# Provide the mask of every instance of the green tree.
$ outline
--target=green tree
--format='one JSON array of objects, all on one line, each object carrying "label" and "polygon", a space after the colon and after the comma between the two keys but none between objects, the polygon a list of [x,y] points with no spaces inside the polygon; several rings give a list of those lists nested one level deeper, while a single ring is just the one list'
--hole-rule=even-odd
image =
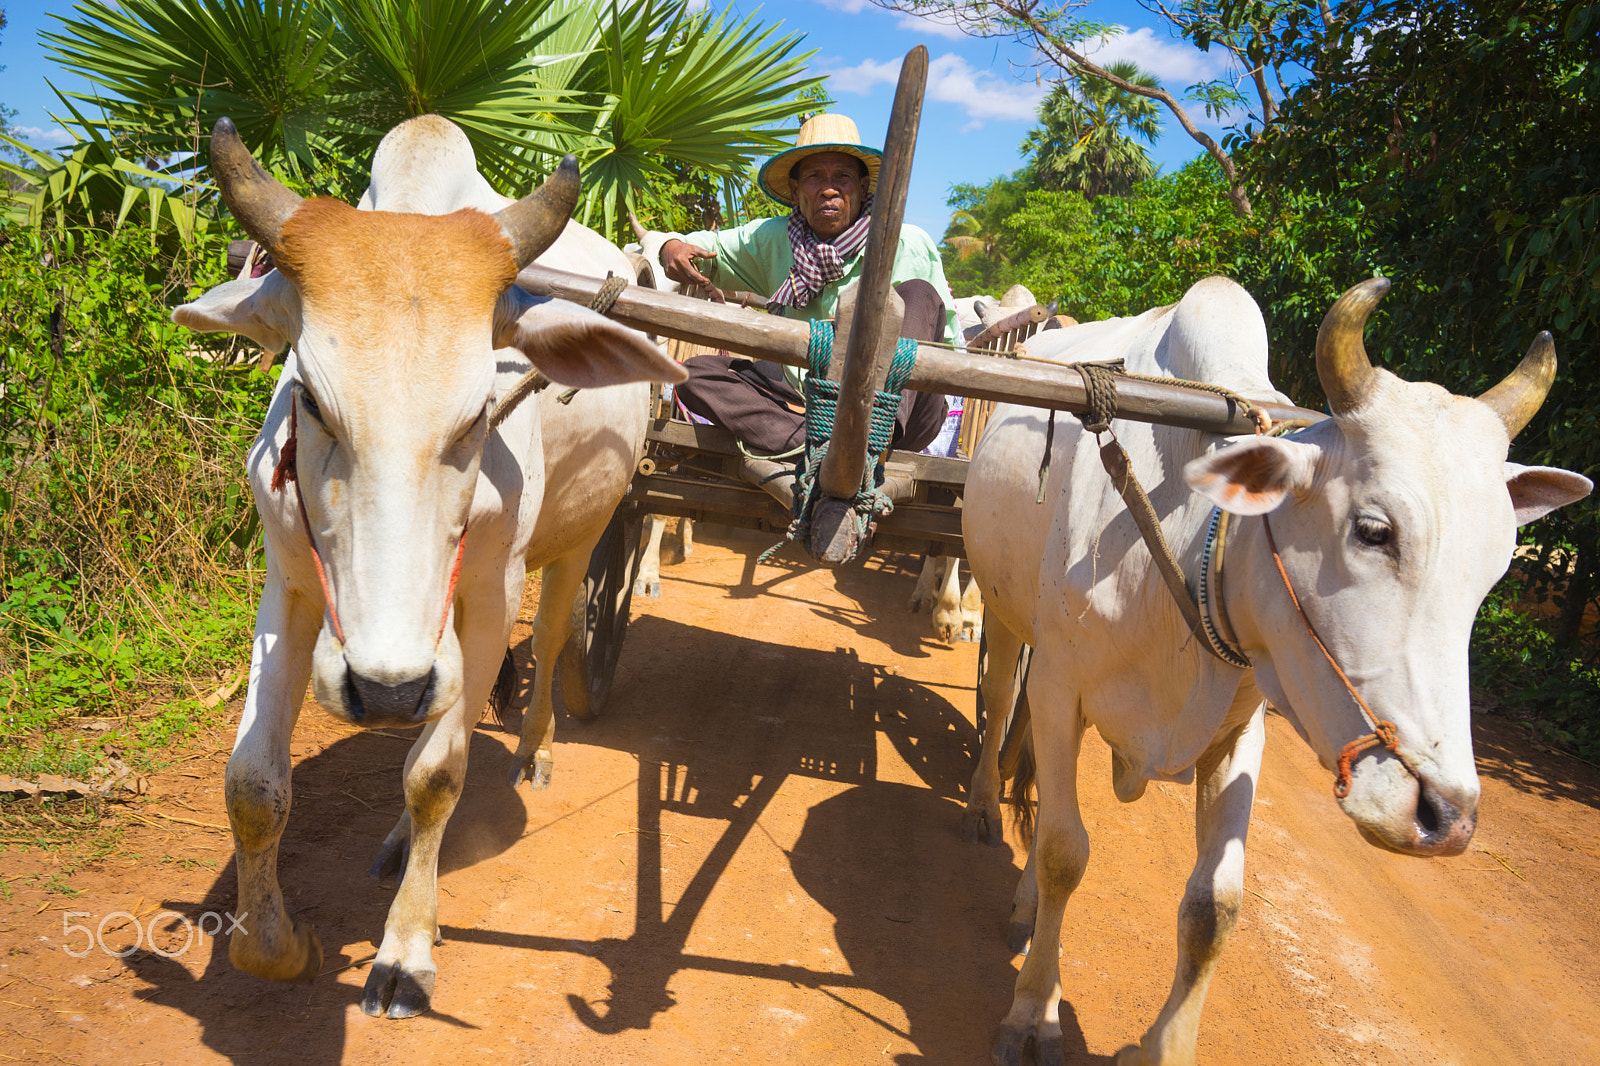
[{"label": "green tree", "polygon": [[[1447,6],[1408,0],[1352,1],[1338,7],[1341,20],[1323,41],[1296,43],[1300,57],[1318,59],[1313,74],[1285,100],[1276,129],[1242,157],[1249,175],[1266,188],[1316,197],[1331,215],[1362,215],[1368,233],[1350,258],[1380,263],[1396,283],[1370,345],[1406,376],[1437,381],[1455,391],[1473,395],[1505,373],[1540,328],[1554,331],[1562,368],[1550,398],[1513,447],[1513,457],[1600,475],[1600,188],[1600,4],[1578,0],[1468,0]],[[1565,585],[1561,638],[1570,646],[1577,638],[1584,609],[1600,585],[1600,515],[1592,501],[1557,512],[1535,531],[1546,563]]]},{"label": "green tree", "polygon": [[[1011,39],[1031,49],[1038,65],[1075,77],[1084,75],[1105,80],[1124,92],[1157,101],[1216,164],[1225,179],[1224,194],[1240,216],[1252,214],[1251,195],[1234,159],[1236,151],[1279,123],[1279,99],[1286,93],[1285,74],[1292,79],[1321,61],[1316,47],[1330,28],[1342,25],[1344,5],[1324,0],[1139,0],[1140,4],[1202,50],[1216,49],[1227,57],[1226,75],[1190,86],[1182,96],[1158,85],[1150,86],[1125,79],[1088,57],[1084,45],[1117,36],[1124,27],[1080,17],[1086,0],[873,0],[880,8],[935,18],[975,36]],[[1231,133],[1220,142],[1197,124],[1194,111],[1236,122]]]},{"label": "green tree", "polygon": [[465,129],[488,180],[506,194],[520,194],[566,152],[577,154],[587,177],[579,217],[612,236],[620,232],[632,190],[668,173],[672,163],[730,182],[742,181],[752,160],[783,146],[786,122],[803,108],[794,93],[806,85],[799,37],[726,12],[690,14],[678,0],[637,0],[599,4],[568,0],[85,0],[57,32],[43,35],[54,59],[96,84],[98,92],[62,98],[87,141],[92,130],[124,159],[151,159],[167,179],[188,177],[217,116],[233,116],[247,144],[271,170],[300,187],[350,198],[360,192],[366,162],[381,135],[407,116],[441,113]]},{"label": "green tree", "polygon": [[1002,291],[1007,285],[998,284],[1007,274],[1011,257],[1005,220],[1023,207],[1026,193],[1025,184],[1015,175],[995,179],[983,185],[958,184],[951,187],[947,201],[953,212],[942,242],[941,252],[947,279],[956,293],[963,295]]},{"label": "green tree", "polygon": [[[1024,169],[1027,180],[1038,188],[1060,191],[1075,190],[1092,200],[1103,194],[1126,196],[1136,183],[1152,176],[1156,168],[1134,137],[1153,145],[1159,134],[1159,106],[1153,99],[1126,91],[1111,81],[1084,74],[1072,81],[1057,82],[1039,107],[1040,125],[1030,130],[1021,147],[1021,152],[1032,157]],[[1117,61],[1106,68],[1122,82],[1153,89],[1159,87],[1159,80],[1128,61]]]}]

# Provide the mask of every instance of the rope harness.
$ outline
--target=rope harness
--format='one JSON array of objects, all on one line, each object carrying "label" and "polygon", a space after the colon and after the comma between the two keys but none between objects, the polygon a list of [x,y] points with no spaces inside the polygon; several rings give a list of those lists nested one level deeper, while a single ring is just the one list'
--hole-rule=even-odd
[{"label": "rope harness", "polygon": [[[839,383],[827,380],[834,334],[833,322],[812,320],[808,352],[809,373],[804,385],[806,439],[793,471],[795,486],[792,519],[784,538],[761,555],[759,561],[765,562],[789,543],[807,541],[816,504],[821,497],[816,479],[830,444],[839,396]],[[884,387],[873,394],[867,446],[868,461],[864,466],[862,480],[851,503],[858,538],[864,542],[874,521],[893,512],[893,501],[880,488],[884,474],[882,458],[890,446],[901,399],[900,394],[915,364],[918,341],[901,337],[897,342]]]},{"label": "rope harness", "polygon": [[[1227,623],[1220,601],[1222,565],[1228,516],[1219,508],[1213,508],[1201,559],[1196,596],[1191,598],[1186,579],[1166,539],[1159,520],[1110,424],[1116,413],[1116,376],[1173,384],[1221,395],[1233,402],[1256,424],[1258,434],[1281,436],[1310,424],[1296,420],[1274,424],[1266,413],[1238,394],[1219,385],[1124,373],[1119,362],[1069,364],[1082,374],[1090,409],[1079,417],[1087,431],[1111,438],[1099,446],[1102,463],[1135,522],[1158,569],[1191,631],[1217,659],[1242,670],[1253,665],[1241,649],[1225,640],[1212,620],[1211,601],[1215,592],[1219,619]],[[1380,746],[1390,752],[1419,783],[1422,777],[1413,761],[1399,750],[1398,726],[1377,717],[1318,635],[1293,587],[1273,537],[1267,514],[1262,514],[1263,528],[1278,575],[1305,629],[1358,708],[1370,731],[1343,746],[1338,757],[1334,794],[1339,800],[1349,796],[1354,762],[1364,752]],[[1041,468],[1038,502],[1042,503],[1053,441],[1054,419],[1052,411]],[[1215,588],[1209,574],[1215,564]]]}]

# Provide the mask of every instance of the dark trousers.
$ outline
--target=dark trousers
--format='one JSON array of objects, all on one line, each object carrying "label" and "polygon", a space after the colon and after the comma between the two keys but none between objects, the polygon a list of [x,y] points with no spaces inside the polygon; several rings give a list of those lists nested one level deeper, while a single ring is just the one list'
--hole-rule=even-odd
[{"label": "dark trousers", "polygon": [[[804,399],[787,384],[780,364],[711,354],[684,361],[689,380],[676,386],[676,394],[687,409],[728,429],[754,453],[769,455],[785,452],[804,444]],[[892,448],[919,452],[935,439],[946,417],[947,406],[944,395],[905,390],[897,416]],[[936,342],[944,339],[945,311],[942,300],[929,281],[916,279],[894,286],[906,306],[900,337]]]}]

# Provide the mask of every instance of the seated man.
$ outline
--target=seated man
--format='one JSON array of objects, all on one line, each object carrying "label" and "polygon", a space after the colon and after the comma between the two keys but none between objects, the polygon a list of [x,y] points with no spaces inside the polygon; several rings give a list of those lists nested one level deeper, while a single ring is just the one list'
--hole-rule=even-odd
[{"label": "seated man", "polygon": [[[795,146],[766,162],[757,182],[772,198],[795,208],[787,218],[762,219],[731,230],[697,232],[667,240],[659,257],[666,276],[674,281],[770,293],[773,312],[807,320],[834,318],[840,289],[861,274],[881,151],[862,145],[854,121],[841,115],[821,114],[803,124]],[[753,452],[776,457],[804,444],[803,371],[769,362],[715,355],[685,361],[689,378],[675,392],[687,409],[731,431]],[[954,313],[936,245],[923,229],[902,226],[891,279],[906,308],[900,336],[934,342],[954,335]],[[944,396],[906,391],[897,416],[893,447],[916,452],[937,437],[946,415]]]}]

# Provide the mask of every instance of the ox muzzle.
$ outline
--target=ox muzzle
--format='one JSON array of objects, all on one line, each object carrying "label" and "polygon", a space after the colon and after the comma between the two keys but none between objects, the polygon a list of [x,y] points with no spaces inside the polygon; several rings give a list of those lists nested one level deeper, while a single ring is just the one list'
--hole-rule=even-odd
[{"label": "ox muzzle", "polygon": [[1356,762],[1349,794],[1338,802],[1341,808],[1356,824],[1360,833],[1369,843],[1389,851],[1420,857],[1447,857],[1465,852],[1475,832],[1480,788],[1475,773],[1462,780],[1454,780],[1435,765],[1421,766],[1414,772],[1387,751],[1379,751]]},{"label": "ox muzzle", "polygon": [[343,708],[350,722],[364,726],[388,725],[409,726],[423,723],[431,719],[438,686],[438,672],[435,666],[420,677],[395,683],[387,683],[363,676],[346,663],[345,678],[343,688]]}]

